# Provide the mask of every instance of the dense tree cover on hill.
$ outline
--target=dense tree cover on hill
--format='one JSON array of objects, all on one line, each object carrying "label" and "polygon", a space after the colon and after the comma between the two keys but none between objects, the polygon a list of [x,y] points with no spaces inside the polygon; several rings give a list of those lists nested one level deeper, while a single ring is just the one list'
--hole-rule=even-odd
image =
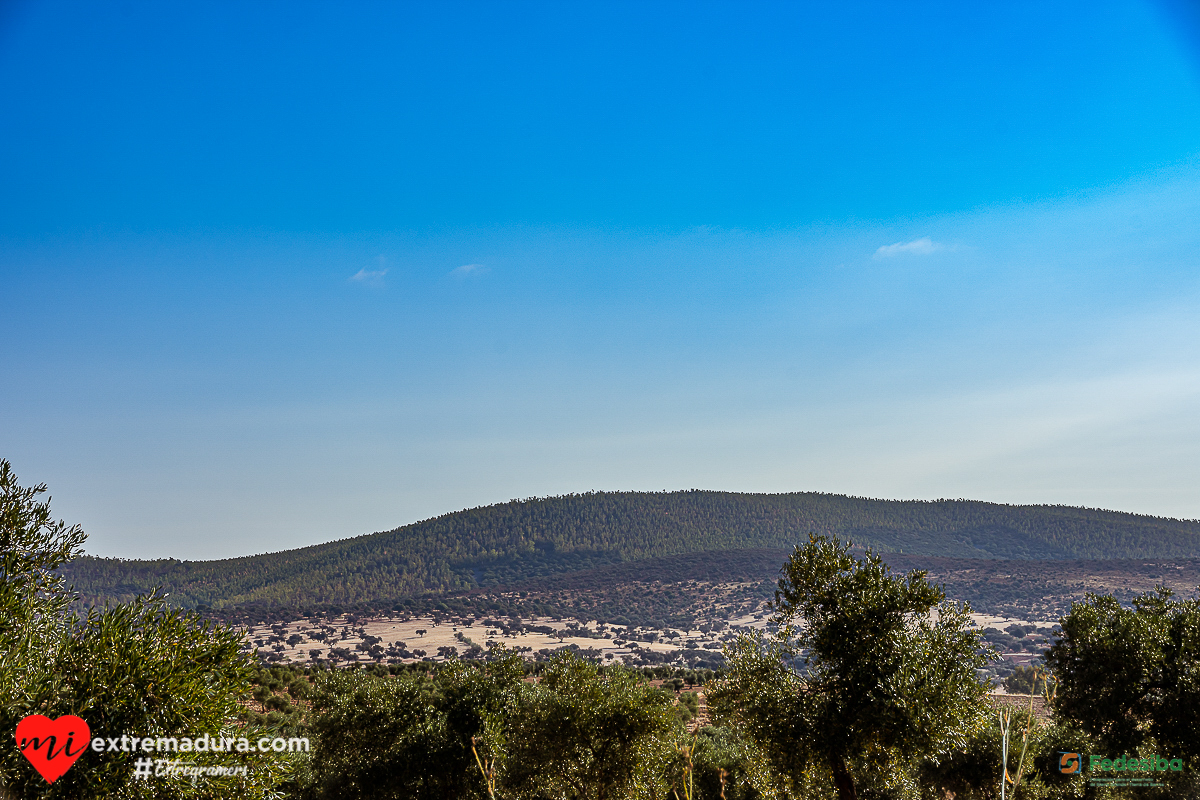
[{"label": "dense tree cover on hill", "polygon": [[1055,506],[1010,506],[971,501],[884,501],[817,493],[759,494],[692,491],[666,493],[604,492],[517,501],[453,513],[385,532],[284,552],[210,562],[150,561],[80,558],[66,572],[85,602],[126,599],[160,585],[182,606],[210,608],[378,604],[426,594],[443,594],[619,563],[688,553],[756,548],[789,548],[812,532],[836,536],[885,552],[976,558],[1035,559],[1180,558],[1200,556],[1200,523],[1096,510]]}]

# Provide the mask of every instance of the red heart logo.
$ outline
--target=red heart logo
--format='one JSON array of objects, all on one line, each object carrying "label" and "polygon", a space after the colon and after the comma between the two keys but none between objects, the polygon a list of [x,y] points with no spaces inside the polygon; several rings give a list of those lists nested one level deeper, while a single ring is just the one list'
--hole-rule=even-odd
[{"label": "red heart logo", "polygon": [[90,728],[82,718],[71,715],[62,716],[54,721],[43,715],[32,715],[22,719],[16,728],[15,736],[20,750],[48,783],[52,783],[64,774],[86,749],[90,740]]}]

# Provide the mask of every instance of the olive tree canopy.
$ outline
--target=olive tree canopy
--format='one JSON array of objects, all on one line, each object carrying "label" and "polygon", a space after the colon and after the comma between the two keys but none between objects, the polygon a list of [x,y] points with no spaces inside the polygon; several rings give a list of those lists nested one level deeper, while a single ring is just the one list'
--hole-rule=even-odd
[{"label": "olive tree canopy", "polygon": [[847,542],[815,535],[785,563],[774,603],[779,630],[775,635],[745,634],[728,650],[729,675],[709,693],[713,705],[754,743],[793,789],[832,782],[841,800],[853,800],[862,781],[911,785],[918,761],[963,748],[984,717],[987,687],[976,672],[989,658],[969,620],[969,607],[946,602],[944,592],[917,570],[898,578],[871,550],[856,558]]},{"label": "olive tree canopy", "polygon": [[[76,612],[70,607],[74,597],[58,568],[79,554],[85,535],[79,526],[53,520],[48,502],[40,500],[46,486],[21,487],[8,461],[0,459],[0,654],[0,732],[10,738],[19,721],[30,714],[82,716],[94,737],[217,734],[240,710],[239,702],[248,696],[252,657],[241,651],[243,636],[228,627],[210,624],[181,610],[168,608],[160,594],[140,596],[128,604]],[[214,787],[184,777],[134,781],[132,754],[84,751],[68,772],[49,786],[8,738],[9,746],[0,749],[0,800],[15,798],[173,798],[214,796]],[[294,766],[288,758],[247,756],[249,776],[222,790],[245,800],[272,796]]]}]

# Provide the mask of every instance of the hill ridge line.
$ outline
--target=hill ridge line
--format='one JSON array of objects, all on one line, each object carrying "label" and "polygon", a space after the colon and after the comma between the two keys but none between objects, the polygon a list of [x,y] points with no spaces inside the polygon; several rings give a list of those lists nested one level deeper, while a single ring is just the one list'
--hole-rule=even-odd
[{"label": "hill ridge line", "polygon": [[972,500],[880,500],[817,492],[761,493],[688,490],[667,492],[594,492],[522,499],[448,513],[388,530],[278,552],[210,561],[130,560],[83,557],[66,568],[81,595],[98,600],[124,598],[160,585],[181,605],[220,607],[275,605],[393,603],[416,596],[454,592],[601,566],[693,552],[790,547],[807,539],[809,532],[838,536],[878,551],[964,558],[1033,559],[1189,558],[1200,556],[1200,522],[1058,505],[1014,505]]},{"label": "hill ridge line", "polygon": [[652,491],[630,490],[599,490],[584,492],[519,498],[446,512],[392,528],[325,541],[294,548],[215,559],[182,560],[171,557],[144,559],[101,556],[87,553],[86,557],[99,560],[135,563],[224,563],[265,556],[293,553],[390,534],[395,534],[408,528],[453,517],[460,514],[508,506],[515,503],[526,503],[573,498],[583,498],[599,495],[659,495],[710,494],[768,498],[810,496],[835,498],[876,503],[921,504],[963,503],[1018,510],[1056,510],[1089,512],[1135,519],[1197,526],[1200,536],[1200,519],[1169,517],[1097,507],[1060,504],[1016,504],[967,498],[897,499],[824,492],[738,492],[702,489]]}]

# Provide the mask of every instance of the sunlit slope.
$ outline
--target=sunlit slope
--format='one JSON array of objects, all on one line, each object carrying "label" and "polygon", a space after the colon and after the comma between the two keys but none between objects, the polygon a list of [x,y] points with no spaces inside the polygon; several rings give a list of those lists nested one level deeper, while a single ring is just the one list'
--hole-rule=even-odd
[{"label": "sunlit slope", "polygon": [[755,548],[789,547],[813,532],[830,533],[885,551],[956,557],[1045,559],[1176,558],[1200,556],[1200,523],[1062,506],[1011,506],[972,501],[885,501],[818,493],[764,494],[691,491],[670,493],[606,492],[516,501],[452,513],[384,532],[278,553],[207,562],[136,561],[84,558],[70,566],[70,578],[86,600],[121,599],[160,585],[181,605],[221,608],[250,605],[305,607],[335,604],[382,604],[417,594],[446,592],[598,566],[677,554]]}]

